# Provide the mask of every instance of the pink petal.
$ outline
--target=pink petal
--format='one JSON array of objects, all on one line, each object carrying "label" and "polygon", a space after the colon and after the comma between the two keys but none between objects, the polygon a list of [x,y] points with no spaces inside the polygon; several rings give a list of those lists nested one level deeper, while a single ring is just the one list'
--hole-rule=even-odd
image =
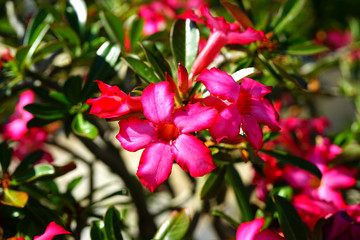
[{"label": "pink petal", "polygon": [[220,31],[226,32],[229,28],[229,24],[225,21],[224,17],[213,17],[210,12],[208,7],[206,5],[202,5],[200,10],[202,15],[206,18],[206,25],[210,28],[212,32],[217,30]]},{"label": "pink petal", "polygon": [[214,68],[210,69],[212,70],[206,70],[202,71],[200,75],[198,76],[197,81],[201,81],[212,95],[219,97],[222,99],[227,100],[234,103],[237,101],[240,93],[240,85],[229,75],[224,71],[219,70]]},{"label": "pink petal", "polygon": [[255,235],[254,240],[284,240],[284,238],[280,236],[280,235],[273,231],[269,229],[265,229],[259,233]]},{"label": "pink petal", "polygon": [[191,87],[191,83],[189,80],[189,78],[187,70],[183,64],[179,62],[178,65],[178,82],[179,90],[182,94],[186,94],[187,92]]},{"label": "pink petal", "polygon": [[312,177],[310,174],[301,169],[291,166],[287,166],[284,168],[284,172],[283,177],[292,187],[297,188],[311,188],[310,184]]},{"label": "pink petal", "polygon": [[246,138],[247,140],[250,144],[255,150],[255,152],[261,148],[263,144],[263,137],[262,130],[259,124],[255,118],[250,115],[242,115],[241,118],[241,127],[242,129],[245,133],[247,137]]},{"label": "pink petal", "polygon": [[177,18],[184,19],[189,19],[196,22],[200,22],[204,24],[206,24],[204,20],[205,19],[203,19],[196,15],[194,11],[190,10],[189,10],[185,12],[179,16],[177,16]]},{"label": "pink petal", "polygon": [[357,169],[350,169],[345,167],[339,166],[336,167],[327,171],[323,176],[322,180],[323,184],[335,189],[343,189],[350,188],[354,186],[356,182]]},{"label": "pink petal", "polygon": [[260,229],[263,227],[264,223],[265,223],[264,218],[257,218],[250,222],[247,222],[240,224],[238,228],[237,227],[236,240],[252,240],[254,239],[256,234],[259,233]]},{"label": "pink petal", "polygon": [[152,123],[146,120],[142,120],[138,118],[130,118],[119,121],[120,132],[116,137],[120,142],[123,148],[129,151],[136,151],[147,146],[150,143],[156,140],[156,130]]},{"label": "pink petal", "polygon": [[182,108],[177,110],[174,114],[174,124],[178,127],[181,132],[186,133],[203,130],[209,128],[214,122],[217,115],[217,111],[213,108],[209,107],[204,107],[199,102],[195,104],[189,104]]},{"label": "pink petal", "polygon": [[215,107],[215,109],[219,112],[223,111],[224,109],[228,107],[229,104],[226,103],[219,98],[218,98],[214,96],[208,96],[208,97],[200,99],[200,100],[204,105],[209,106]]},{"label": "pink petal", "polygon": [[243,78],[241,82],[241,90],[249,92],[249,94],[253,97],[257,98],[261,98],[270,93],[271,93],[272,86],[266,86],[250,78]]},{"label": "pink petal", "polygon": [[314,194],[318,199],[330,202],[338,208],[344,208],[346,205],[344,199],[342,195],[339,191],[334,190],[327,186],[322,185],[317,189],[316,190]]},{"label": "pink petal", "polygon": [[279,116],[278,114],[271,103],[268,99],[264,98],[265,99],[257,100],[253,100],[251,104],[251,108],[249,114],[253,116],[258,122],[266,125],[270,127],[273,131],[277,131],[280,130],[279,123]]},{"label": "pink petal", "polygon": [[226,137],[233,139],[239,135],[240,130],[240,126],[241,120],[240,115],[237,109],[234,105],[230,105],[229,107],[224,109],[223,111],[219,113],[213,125],[209,130],[211,136],[215,138],[218,142],[222,139]]},{"label": "pink petal", "polygon": [[58,235],[65,234],[70,234],[70,232],[66,231],[63,227],[59,225],[54,222],[51,222],[47,227],[44,233],[40,236],[36,236],[35,235],[34,240],[49,240],[53,239],[53,237]]},{"label": "pink petal", "polygon": [[210,149],[205,146],[204,143],[197,138],[191,135],[187,134],[180,134],[174,143],[172,147],[172,151],[175,156],[175,160],[183,170],[189,172],[191,176],[195,177],[199,177],[211,172],[211,171],[217,167],[213,163]]},{"label": "pink petal", "polygon": [[156,84],[152,83],[147,87],[145,88],[143,92],[141,101],[144,109],[144,116],[152,122],[156,124],[169,122],[172,118],[172,113],[174,105],[174,98],[175,94],[171,90],[169,82],[161,82]]},{"label": "pink petal", "polygon": [[150,144],[144,151],[142,154],[139,165],[137,173],[136,173],[141,183],[152,192],[162,183],[170,176],[171,170],[174,158],[173,154],[171,152],[171,146],[165,143],[160,142],[156,142]]},{"label": "pink petal", "polygon": [[234,31],[228,32],[227,37],[228,41],[227,44],[238,44],[245,45],[253,42],[258,40],[263,41],[267,40],[262,30],[258,31],[257,31],[249,27],[247,30],[241,33],[235,32]]},{"label": "pink petal", "polygon": [[203,49],[199,54],[195,60],[192,66],[191,71],[189,78],[192,79],[202,71],[213,61],[216,56],[220,51],[222,47],[226,45],[227,41],[227,39],[226,34],[220,31],[215,31],[210,34],[208,41],[207,41],[205,46]]}]

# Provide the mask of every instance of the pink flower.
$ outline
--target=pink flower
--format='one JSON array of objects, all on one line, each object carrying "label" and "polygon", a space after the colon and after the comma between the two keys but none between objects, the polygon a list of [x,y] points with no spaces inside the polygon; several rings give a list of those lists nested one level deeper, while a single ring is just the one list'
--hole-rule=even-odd
[{"label": "pink flower", "polygon": [[275,232],[269,229],[265,229],[261,231],[260,231],[263,226],[265,222],[264,218],[257,218],[253,220],[253,221],[240,224],[237,230],[236,236],[236,240],[283,240],[285,239]]},{"label": "pink flower", "polygon": [[202,176],[210,172],[216,167],[213,162],[210,150],[197,138],[189,133],[199,131],[209,128],[213,123],[217,114],[216,110],[212,108],[203,106],[199,103],[194,104],[190,104],[174,111],[174,95],[169,82],[161,82],[156,84],[152,83],[144,90],[141,98],[145,116],[148,120],[143,120],[139,118],[129,118],[119,122],[120,131],[117,137],[124,149],[131,151],[136,151],[140,149],[145,148],[140,160],[137,175],[144,186],[153,192],[157,186],[166,180],[170,175],[173,162],[175,160],[183,170],[189,172],[191,176],[196,177]]},{"label": "pink flower", "polygon": [[100,118],[112,118],[110,119],[118,118],[124,115],[129,116],[136,116],[141,115],[142,111],[141,98],[139,97],[132,97],[126,94],[122,91],[116,86],[111,86],[97,80],[97,83],[101,92],[100,97],[95,99],[88,99],[85,103],[92,106],[90,110],[90,114],[94,114]]},{"label": "pink flower", "polygon": [[54,222],[51,222],[47,227],[45,231],[42,235],[34,237],[34,240],[52,240],[54,236],[65,234],[71,234],[70,232],[66,231],[63,227],[59,225]]},{"label": "pink flower", "polygon": [[200,52],[192,66],[190,75],[190,79],[192,79],[197,75],[212,62],[215,57],[220,51],[222,47],[228,44],[238,44],[243,45],[251,43],[257,40],[265,41],[266,39],[264,33],[261,31],[257,31],[249,27],[245,32],[240,32],[240,27],[236,24],[232,24],[225,21],[224,17],[214,17],[211,15],[207,6],[203,5],[200,10],[201,15],[205,17],[205,20],[197,15],[194,11],[190,10],[186,12],[179,16],[179,18],[184,19],[190,19],[193,21],[201,22],[211,29],[211,33],[207,42],[203,50]]},{"label": "pink flower", "polygon": [[211,105],[215,106],[219,113],[213,126],[209,129],[212,136],[218,141],[226,137],[233,139],[239,135],[240,127],[245,132],[247,141],[253,146],[256,151],[260,149],[263,143],[263,135],[260,123],[268,125],[273,131],[279,131],[278,115],[270,101],[263,96],[271,92],[271,88],[263,85],[249,78],[243,78],[240,86],[231,76],[224,72],[213,68],[210,70],[204,70],[196,80],[203,83],[211,94],[211,96],[204,99],[203,102],[207,105]]},{"label": "pink flower", "polygon": [[358,223],[354,220],[344,211],[340,211],[327,218],[326,216],[326,220],[322,229],[323,231],[323,239],[326,240],[336,240],[340,239],[345,240],[349,240],[358,239],[360,235],[360,224]]}]

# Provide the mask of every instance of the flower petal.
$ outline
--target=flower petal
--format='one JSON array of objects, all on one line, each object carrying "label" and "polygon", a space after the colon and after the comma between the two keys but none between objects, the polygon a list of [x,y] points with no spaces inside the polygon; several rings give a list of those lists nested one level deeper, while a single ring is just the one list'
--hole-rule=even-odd
[{"label": "flower petal", "polygon": [[217,115],[217,111],[213,108],[209,107],[204,107],[199,102],[195,104],[189,104],[182,108],[177,110],[174,114],[174,122],[181,132],[186,133],[203,130],[209,128],[214,122]]},{"label": "flower petal", "polygon": [[237,227],[236,240],[253,240],[256,234],[260,232],[260,230],[263,226],[265,223],[265,222],[264,218],[257,218],[252,221],[240,224],[238,228]]},{"label": "flower petal", "polygon": [[174,105],[174,98],[175,94],[171,90],[170,83],[166,82],[155,83],[157,84],[152,83],[147,87],[144,90],[142,95],[142,99],[141,99],[144,111],[144,114],[147,119],[156,124],[161,123],[169,122],[172,118],[172,113]]},{"label": "flower petal", "polygon": [[266,86],[250,78],[243,78],[241,82],[241,89],[242,91],[246,91],[253,97],[257,98],[261,98],[270,93],[271,93],[272,86]]},{"label": "flower petal", "polygon": [[156,139],[156,130],[154,126],[148,121],[137,118],[130,118],[119,121],[120,132],[116,137],[120,142],[123,148],[129,151],[136,151],[147,146],[150,143]]},{"label": "flower petal", "polygon": [[70,234],[70,232],[66,231],[63,227],[59,225],[54,222],[51,222],[47,227],[45,231],[42,235],[34,237],[34,240],[49,240],[53,239],[53,237],[58,235],[65,234]]},{"label": "flower petal", "polygon": [[280,236],[280,235],[273,231],[269,229],[265,229],[263,230],[255,236],[254,240],[284,240],[284,238]]},{"label": "flower petal", "polygon": [[228,100],[231,102],[236,103],[240,93],[240,85],[229,75],[224,71],[219,70],[214,68],[210,69],[212,70],[206,70],[202,71],[200,75],[198,76],[197,81],[201,81],[206,87],[211,94],[220,98],[224,100]]},{"label": "flower petal", "polygon": [[263,143],[263,137],[262,130],[259,124],[255,118],[250,115],[242,115],[241,118],[241,127],[244,132],[245,132],[247,141],[249,142],[251,146],[255,149],[255,153],[262,147]]},{"label": "flower petal", "polygon": [[342,166],[338,166],[334,168],[329,170],[325,173],[323,174],[322,183],[332,188],[337,189],[343,189],[350,188],[354,186],[356,182],[357,169],[350,169]]},{"label": "flower petal", "polygon": [[262,30],[258,31],[253,29],[249,27],[247,30],[241,33],[240,33],[233,31],[228,32],[227,36],[228,42],[227,44],[238,44],[245,45],[253,42],[258,40],[263,41],[267,40],[266,39],[265,35]]},{"label": "flower petal", "polygon": [[204,143],[197,138],[191,135],[187,134],[180,134],[174,143],[172,147],[172,151],[175,156],[175,160],[183,170],[189,172],[191,176],[195,177],[199,177],[211,172],[211,171],[217,167],[213,163],[210,149],[205,146]]},{"label": "flower petal", "polygon": [[226,22],[224,17],[213,17],[210,12],[208,7],[204,4],[205,5],[202,5],[200,10],[202,15],[206,18],[206,25],[210,28],[212,32],[215,31],[221,31],[226,32],[230,27],[228,23]]},{"label": "flower petal", "polygon": [[171,172],[172,165],[173,163],[174,157],[171,151],[171,146],[165,143],[159,142],[155,142],[157,143],[152,143],[146,148],[142,154],[139,165],[137,173],[136,173],[141,183],[152,192],[162,183],[168,178]]},{"label": "flower petal", "polygon": [[209,130],[211,136],[215,138],[218,143],[222,139],[226,137],[233,139],[234,138],[239,135],[240,129],[241,118],[239,113],[237,109],[234,105],[231,105],[223,110],[223,111],[219,113],[213,125]]},{"label": "flower petal", "polygon": [[277,131],[280,130],[279,123],[279,116],[277,112],[275,110],[272,104],[268,99],[264,98],[260,100],[254,100],[254,98],[251,102],[251,106],[249,114],[253,116],[258,122],[266,125],[270,127],[273,131]]}]

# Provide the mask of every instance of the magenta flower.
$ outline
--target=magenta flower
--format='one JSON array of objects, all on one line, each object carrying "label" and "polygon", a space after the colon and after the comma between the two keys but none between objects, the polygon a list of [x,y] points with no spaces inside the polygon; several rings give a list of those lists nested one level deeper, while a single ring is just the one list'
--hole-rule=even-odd
[{"label": "magenta flower", "polygon": [[240,224],[237,230],[236,236],[236,240],[284,240],[284,238],[275,232],[269,229],[265,229],[261,231],[260,231],[263,226],[265,222],[264,218],[257,218],[253,220],[253,221]]},{"label": "magenta flower", "polygon": [[211,29],[211,33],[207,42],[203,50],[199,54],[195,60],[192,66],[190,75],[190,79],[192,79],[197,75],[211,63],[215,57],[220,51],[222,47],[228,44],[236,44],[245,45],[253,42],[258,40],[265,41],[266,37],[262,31],[257,31],[251,28],[249,28],[243,32],[240,32],[240,27],[236,24],[232,24],[225,21],[224,17],[214,17],[211,15],[207,6],[203,5],[200,10],[201,15],[205,17],[205,20],[196,14],[194,11],[190,10],[186,12],[179,16],[179,18],[184,19],[189,19],[193,21],[201,22]]},{"label": "magenta flower", "polygon": [[279,131],[278,115],[270,101],[263,96],[271,92],[271,87],[268,87],[249,78],[243,78],[240,86],[231,76],[224,72],[213,68],[210,70],[205,70],[198,76],[197,81],[201,81],[206,87],[211,94],[211,96],[204,99],[203,102],[207,105],[211,105],[215,106],[219,113],[213,126],[209,129],[212,136],[218,141],[227,137],[233,139],[239,135],[240,127],[245,132],[247,141],[253,146],[256,151],[260,149],[263,143],[262,130],[259,124],[261,123],[269,126],[273,131]]},{"label": "magenta flower", "polygon": [[34,240],[52,240],[54,236],[65,234],[71,234],[70,232],[66,231],[63,227],[59,225],[54,222],[51,222],[47,227],[45,231],[42,235],[34,237]]},{"label": "magenta flower", "polygon": [[196,177],[202,176],[210,172],[216,167],[213,162],[210,150],[197,138],[189,133],[199,131],[209,128],[213,123],[217,114],[216,110],[212,108],[203,106],[199,103],[194,104],[190,104],[174,111],[174,95],[169,82],[161,82],[156,84],[152,83],[144,89],[141,99],[145,116],[148,120],[143,120],[139,118],[130,118],[119,121],[120,131],[116,137],[120,142],[123,148],[129,151],[136,151],[140,149],[145,148],[140,160],[137,175],[143,185],[153,192],[157,186],[166,180],[170,175],[173,162],[175,160],[183,170],[189,172],[191,176]]},{"label": "magenta flower", "polygon": [[353,219],[344,211],[340,211],[327,218],[326,216],[326,220],[322,229],[323,231],[323,239],[326,240],[339,240],[337,239],[346,240],[351,240],[358,239],[360,235],[360,223],[357,222]]},{"label": "magenta flower", "polygon": [[85,103],[92,106],[90,110],[90,114],[94,114],[100,118],[109,118],[111,119],[118,118],[125,115],[127,116],[136,116],[141,115],[142,111],[141,98],[139,97],[132,97],[128,95],[122,91],[116,86],[111,86],[97,80],[97,83],[101,92],[100,97],[95,99],[88,99]]}]

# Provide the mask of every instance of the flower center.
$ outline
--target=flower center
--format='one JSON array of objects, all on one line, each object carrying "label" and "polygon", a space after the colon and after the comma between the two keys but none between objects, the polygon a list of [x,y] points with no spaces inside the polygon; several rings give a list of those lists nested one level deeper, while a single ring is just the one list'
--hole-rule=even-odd
[{"label": "flower center", "polygon": [[251,95],[247,92],[241,92],[239,95],[238,101],[237,101],[236,105],[240,113],[249,113],[251,110],[251,103],[252,103],[251,99]]},{"label": "flower center", "polygon": [[319,187],[320,187],[321,183],[321,180],[316,177],[312,177],[314,178],[311,178],[310,183],[311,188],[316,189]]},{"label": "flower center", "polygon": [[178,128],[173,124],[161,124],[163,125],[159,125],[158,128],[157,132],[158,138],[167,142],[174,140],[178,137],[179,133]]}]

